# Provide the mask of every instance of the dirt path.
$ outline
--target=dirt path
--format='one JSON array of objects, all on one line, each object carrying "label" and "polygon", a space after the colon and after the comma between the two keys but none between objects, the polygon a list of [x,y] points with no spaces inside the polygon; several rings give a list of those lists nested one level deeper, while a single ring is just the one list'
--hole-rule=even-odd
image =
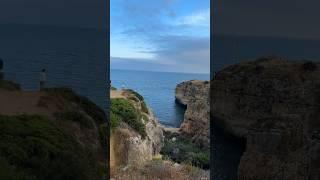
[{"label": "dirt path", "polygon": [[12,91],[0,90],[0,114],[5,115],[9,115],[30,114],[49,115],[53,113],[53,110],[48,108],[39,106],[38,104],[39,100],[41,97],[47,95],[43,92],[39,92],[17,91]]},{"label": "dirt path", "polygon": [[123,94],[124,91],[122,90],[111,90],[110,93],[110,98],[126,98]]}]

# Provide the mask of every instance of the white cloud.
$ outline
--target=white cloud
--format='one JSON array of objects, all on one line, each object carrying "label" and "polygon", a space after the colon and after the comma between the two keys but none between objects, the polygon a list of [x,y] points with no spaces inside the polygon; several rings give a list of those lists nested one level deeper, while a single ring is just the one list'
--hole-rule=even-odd
[{"label": "white cloud", "polygon": [[176,22],[177,25],[182,25],[199,26],[210,26],[210,9],[206,9],[206,10],[199,11],[183,17],[178,19]]}]

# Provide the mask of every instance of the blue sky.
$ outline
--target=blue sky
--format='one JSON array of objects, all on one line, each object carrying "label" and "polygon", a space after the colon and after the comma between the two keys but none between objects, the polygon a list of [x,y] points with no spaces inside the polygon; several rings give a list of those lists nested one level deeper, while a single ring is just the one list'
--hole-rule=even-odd
[{"label": "blue sky", "polygon": [[140,70],[161,71],[178,72],[201,73],[209,73],[210,68],[210,0],[110,0],[110,7],[111,22],[110,27],[111,39],[111,69],[125,69]]}]

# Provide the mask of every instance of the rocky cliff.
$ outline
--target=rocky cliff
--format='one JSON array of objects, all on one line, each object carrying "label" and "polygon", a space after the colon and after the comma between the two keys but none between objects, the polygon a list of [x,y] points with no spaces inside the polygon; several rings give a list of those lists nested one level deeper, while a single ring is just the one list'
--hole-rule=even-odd
[{"label": "rocky cliff", "polygon": [[186,111],[184,116],[184,120],[180,128],[181,133],[186,136],[191,137],[193,142],[205,147],[209,147],[210,142],[209,135],[210,130],[209,119],[209,113],[210,109],[209,102],[209,82],[207,81],[192,80],[192,81],[183,82],[177,85],[175,95],[176,93],[176,101],[186,107]]},{"label": "rocky cliff", "polygon": [[110,165],[117,166],[134,166],[138,167],[143,165],[150,160],[159,153],[163,144],[163,132],[157,120],[153,114],[151,110],[144,105],[143,99],[139,99],[139,95],[130,91],[117,92],[122,96],[117,96],[126,100],[133,105],[138,114],[139,114],[138,121],[142,122],[143,127],[146,133],[145,137],[127,123],[123,121],[117,127],[112,130],[111,141],[111,146],[113,154],[110,155],[113,160]]},{"label": "rocky cliff", "polygon": [[248,62],[230,66],[217,73],[211,83],[211,101],[212,105],[211,116],[217,125],[223,128],[225,132],[233,135],[237,137],[246,139],[246,150],[241,159],[238,172],[239,179],[244,180],[288,179],[297,180],[308,179],[315,180],[320,178],[320,141],[319,137],[320,123],[320,65],[313,62],[302,61],[298,62],[289,61],[279,58],[262,58],[252,62]]},{"label": "rocky cliff", "polygon": [[88,99],[78,95],[70,89],[64,88],[53,88],[38,92],[18,90],[17,85],[7,82],[0,82],[0,84],[5,85],[0,87],[0,175],[0,179],[68,179],[95,180],[105,178],[107,169],[105,161],[106,141],[104,141],[106,132],[101,129],[107,129],[106,124],[106,116],[103,110]]}]

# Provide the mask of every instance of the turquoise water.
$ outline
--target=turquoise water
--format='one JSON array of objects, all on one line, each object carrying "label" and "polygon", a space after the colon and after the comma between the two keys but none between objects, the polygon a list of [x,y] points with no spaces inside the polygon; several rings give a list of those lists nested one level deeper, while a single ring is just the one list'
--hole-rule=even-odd
[{"label": "turquoise water", "polygon": [[123,85],[125,88],[129,88],[134,90],[141,94],[145,99],[146,103],[151,107],[155,115],[161,123],[167,126],[174,127],[179,127],[183,119],[183,116],[185,109],[175,103],[175,88],[178,83],[185,81],[197,79],[200,80],[209,80],[209,74],[193,74],[179,73],[157,72],[143,71],[121,70],[111,70],[111,80],[112,86],[118,88],[122,88]]}]

